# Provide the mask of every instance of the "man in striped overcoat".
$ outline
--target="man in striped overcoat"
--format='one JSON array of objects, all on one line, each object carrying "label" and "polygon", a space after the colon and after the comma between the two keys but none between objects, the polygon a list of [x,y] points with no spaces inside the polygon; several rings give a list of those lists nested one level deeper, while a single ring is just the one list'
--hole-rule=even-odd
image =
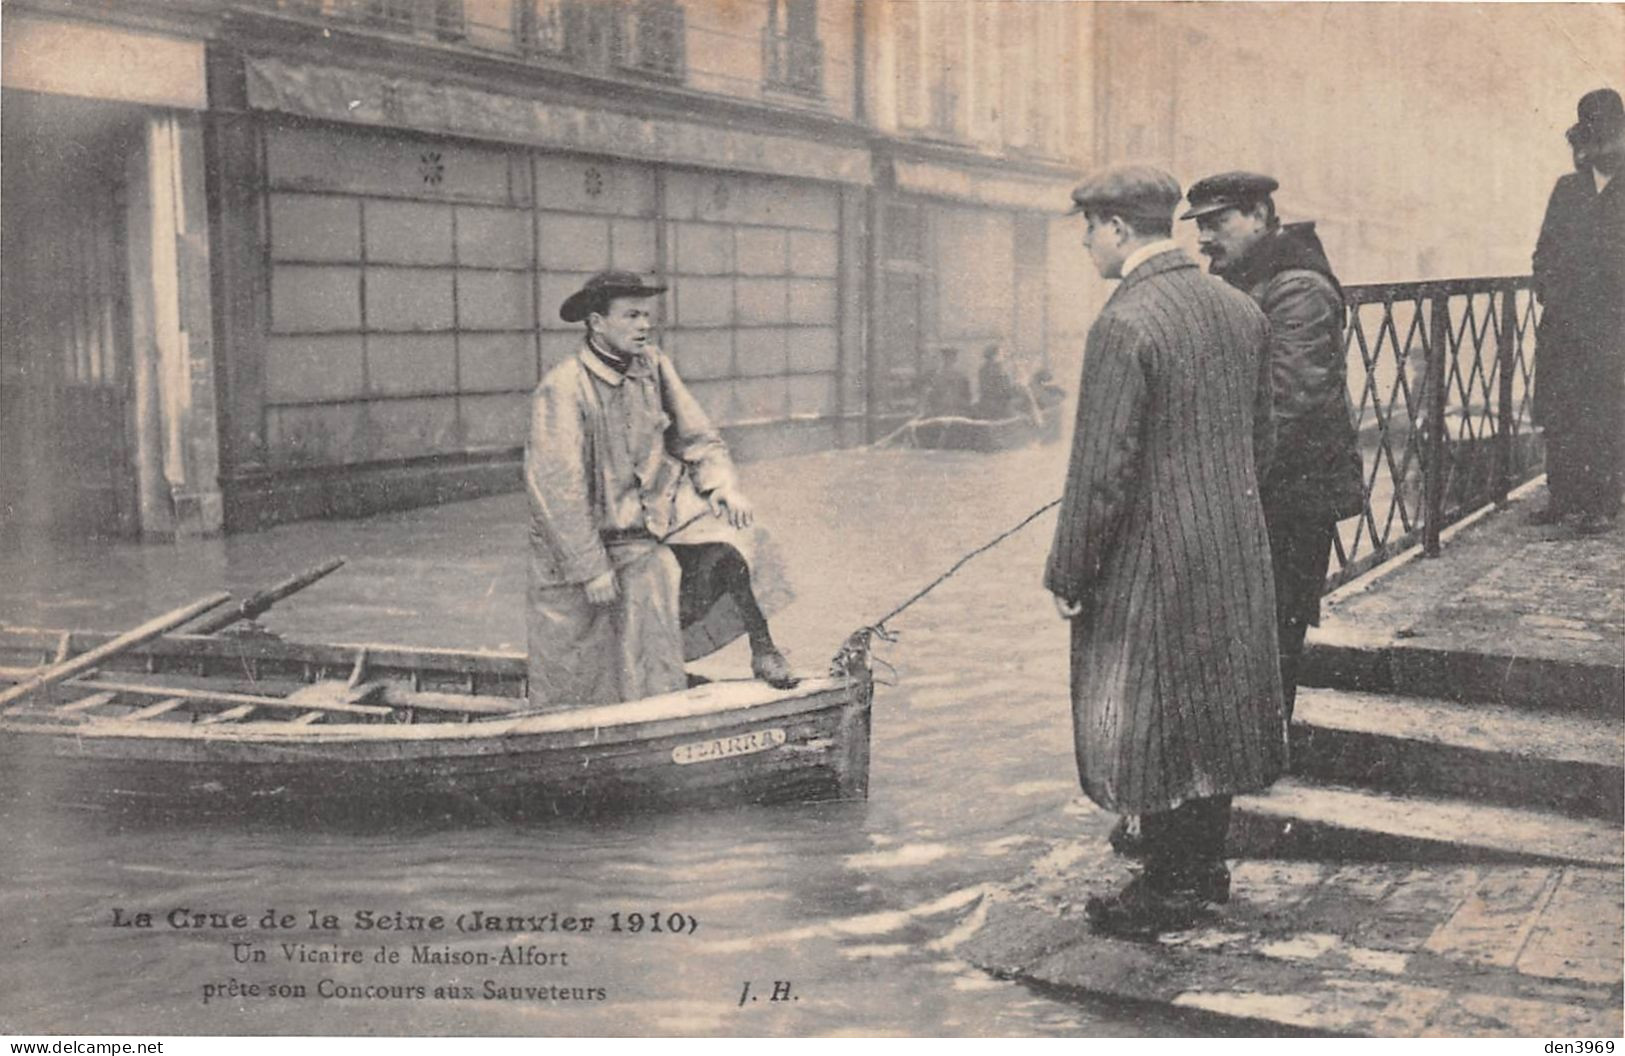
[{"label": "man in striped overcoat", "polygon": [[1273,446],[1267,319],[1248,296],[1205,274],[1169,238],[1180,186],[1161,170],[1133,166],[1097,174],[1072,193],[1088,224],[1084,243],[1103,278],[1122,278],[1088,336],[1070,466],[1044,582],[1072,627],[1071,680],[1076,758],[1084,791],[1107,810],[1141,815],[1145,870],[1115,896],[1090,898],[1085,910],[1094,926],[1111,933],[1138,934],[1186,926],[1210,903],[1228,899],[1229,877],[1223,855],[1232,795],[1268,787],[1285,767],[1286,749],[1269,545],[1258,493],[1259,473]]}]

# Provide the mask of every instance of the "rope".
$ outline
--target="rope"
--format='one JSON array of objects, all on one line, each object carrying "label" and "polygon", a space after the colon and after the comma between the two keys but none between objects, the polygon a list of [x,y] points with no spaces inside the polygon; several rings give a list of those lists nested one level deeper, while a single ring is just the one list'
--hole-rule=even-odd
[{"label": "rope", "polygon": [[1034,400],[1035,416],[1019,414],[997,419],[985,419],[962,416],[953,416],[917,417],[909,420],[870,446],[876,449],[885,447],[905,433],[916,434],[921,427],[955,424],[972,426],[982,428],[1004,425],[1020,421],[1031,421],[1036,425],[1042,425],[1042,414],[1036,410],[1036,404]]},{"label": "rope", "polygon": [[961,557],[947,570],[925,587],[866,628],[884,640],[895,640],[894,635],[885,627],[887,623],[930,593],[974,558],[998,545],[1024,528],[1046,512],[1060,504],[1062,499],[1058,498],[1040,507],[1015,525],[986,543],[972,550]]},{"label": "rope", "polygon": [[[1059,505],[1062,498],[1056,498],[1033,511],[1012,527],[963,555],[947,570],[878,620],[862,626],[850,635],[834,663],[836,669],[841,668],[843,655],[855,649],[868,655],[867,640],[871,636],[893,643],[897,640],[895,633],[886,627],[887,623],[924,598],[976,557],[992,549],[1022,530],[1045,513]],[[657,543],[664,543],[691,525],[712,514],[707,510],[696,514],[657,539]],[[635,562],[649,555],[641,555]]]}]

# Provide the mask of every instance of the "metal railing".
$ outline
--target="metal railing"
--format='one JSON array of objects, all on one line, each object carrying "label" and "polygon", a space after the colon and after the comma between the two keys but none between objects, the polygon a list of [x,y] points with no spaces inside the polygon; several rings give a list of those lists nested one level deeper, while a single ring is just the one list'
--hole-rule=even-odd
[{"label": "metal railing", "polygon": [[1365,509],[1339,525],[1328,589],[1347,581],[1420,541],[1427,556],[1437,556],[1441,529],[1487,504],[1505,505],[1509,489],[1542,471],[1543,453],[1529,417],[1537,311],[1528,276],[1349,286],[1345,290],[1348,313],[1345,342],[1349,389],[1359,433],[1364,474]]}]

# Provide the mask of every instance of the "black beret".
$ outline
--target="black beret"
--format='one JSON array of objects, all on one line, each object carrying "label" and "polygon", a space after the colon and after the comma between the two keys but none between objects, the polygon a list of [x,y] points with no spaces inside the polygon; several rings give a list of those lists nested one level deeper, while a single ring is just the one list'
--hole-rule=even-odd
[{"label": "black beret", "polygon": [[1271,194],[1279,187],[1278,181],[1269,176],[1252,172],[1234,171],[1209,176],[1193,184],[1186,195],[1191,207],[1180,219],[1192,219],[1229,208],[1250,205]]},{"label": "black beret", "polygon": [[619,297],[651,297],[666,290],[665,286],[649,284],[633,272],[611,270],[598,273],[589,278],[583,287],[565,300],[559,310],[560,318],[566,322],[580,322],[593,312],[602,312],[610,300]]},{"label": "black beret", "polygon": [[1180,186],[1171,175],[1157,168],[1146,166],[1123,166],[1104,170],[1090,175],[1072,191],[1073,213],[1087,210],[1117,214],[1127,218],[1169,220],[1180,197]]}]

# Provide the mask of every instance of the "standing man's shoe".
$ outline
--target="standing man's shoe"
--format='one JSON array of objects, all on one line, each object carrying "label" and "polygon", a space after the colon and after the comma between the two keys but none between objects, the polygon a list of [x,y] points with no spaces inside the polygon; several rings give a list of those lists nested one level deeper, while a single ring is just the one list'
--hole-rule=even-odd
[{"label": "standing man's shoe", "polygon": [[775,688],[784,689],[794,688],[799,682],[799,678],[794,675],[786,658],[775,646],[752,652],[752,671],[755,677],[764,681]]},{"label": "standing man's shoe", "polygon": [[1115,853],[1121,856],[1137,860],[1144,858],[1144,840],[1139,827],[1138,819],[1131,815],[1122,815],[1108,835],[1108,842]]},{"label": "standing man's shoe", "polygon": [[1220,904],[1227,903],[1230,899],[1230,889],[1231,877],[1228,868],[1223,861],[1212,863],[1197,874],[1194,878],[1189,889],[1193,896],[1205,902]]},{"label": "standing man's shoe", "polygon": [[1590,536],[1603,534],[1611,530],[1617,523],[1617,516],[1607,516],[1596,514],[1586,514],[1577,519],[1573,526],[1574,534],[1580,536]]},{"label": "standing man's shoe", "polygon": [[1134,877],[1122,890],[1107,896],[1090,896],[1085,903],[1085,915],[1093,930],[1101,934],[1128,939],[1149,940],[1165,932],[1184,930],[1201,922],[1208,914],[1203,902],[1186,891],[1159,891],[1142,875]]}]

